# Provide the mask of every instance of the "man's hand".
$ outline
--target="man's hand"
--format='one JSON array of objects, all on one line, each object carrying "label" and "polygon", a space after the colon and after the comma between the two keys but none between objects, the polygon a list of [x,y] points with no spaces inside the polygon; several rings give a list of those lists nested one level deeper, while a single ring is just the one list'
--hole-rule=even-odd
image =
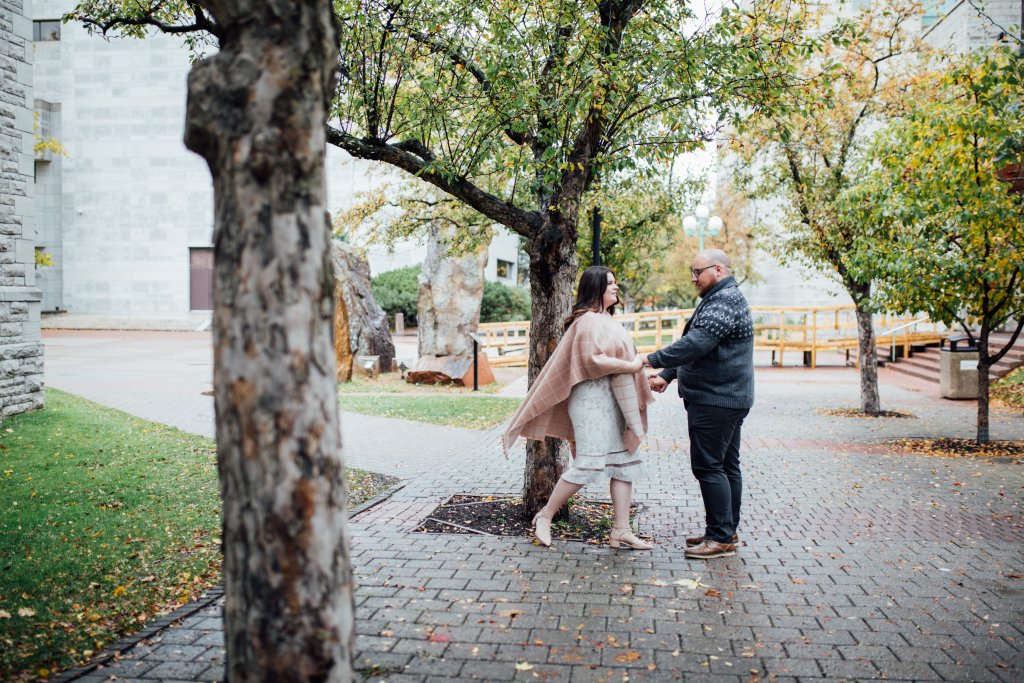
[{"label": "man's hand", "polygon": [[660,393],[664,392],[668,385],[668,382],[658,374],[648,376],[649,387],[653,392]]}]

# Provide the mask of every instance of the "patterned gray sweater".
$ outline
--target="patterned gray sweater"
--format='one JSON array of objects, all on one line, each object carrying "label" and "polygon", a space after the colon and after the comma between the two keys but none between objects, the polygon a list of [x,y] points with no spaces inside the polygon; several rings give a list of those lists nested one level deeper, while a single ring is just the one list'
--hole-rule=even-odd
[{"label": "patterned gray sweater", "polygon": [[754,399],[753,345],[754,339],[752,320],[748,305],[732,276],[721,280],[705,294],[685,328],[681,338],[669,346],[648,355],[648,360],[653,368],[664,368],[659,375],[668,381],[679,379],[678,393],[684,400],[698,404],[739,409],[752,407]]}]

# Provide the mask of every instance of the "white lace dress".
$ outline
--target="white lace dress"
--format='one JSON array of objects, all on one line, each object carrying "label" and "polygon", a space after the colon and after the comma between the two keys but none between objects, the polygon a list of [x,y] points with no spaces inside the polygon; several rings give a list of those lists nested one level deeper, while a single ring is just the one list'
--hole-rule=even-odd
[{"label": "white lace dress", "polygon": [[611,376],[605,376],[597,379],[583,381],[573,387],[569,399],[568,410],[576,440],[576,456],[562,476],[566,481],[582,485],[605,482],[614,479],[633,482],[645,479],[648,473],[640,451],[631,454],[626,448],[622,438],[625,422],[611,389]]}]

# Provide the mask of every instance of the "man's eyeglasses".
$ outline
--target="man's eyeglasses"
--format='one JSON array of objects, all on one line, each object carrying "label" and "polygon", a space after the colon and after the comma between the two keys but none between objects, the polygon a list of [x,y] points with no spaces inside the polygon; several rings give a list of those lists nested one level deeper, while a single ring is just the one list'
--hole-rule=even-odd
[{"label": "man's eyeglasses", "polygon": [[704,271],[717,266],[719,264],[713,264],[703,268],[695,269],[691,268],[691,273],[694,278],[698,278]]}]

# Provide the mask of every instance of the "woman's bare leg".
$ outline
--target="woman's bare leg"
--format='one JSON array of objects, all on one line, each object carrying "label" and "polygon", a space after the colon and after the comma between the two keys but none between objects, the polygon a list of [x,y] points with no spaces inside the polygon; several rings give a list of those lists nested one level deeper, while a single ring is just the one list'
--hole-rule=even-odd
[{"label": "woman's bare leg", "polygon": [[552,519],[561,507],[565,505],[569,498],[579,491],[582,487],[582,485],[566,481],[564,478],[560,478],[546,504],[539,513],[548,519]]},{"label": "woman's bare leg", "polygon": [[629,517],[630,519],[630,508],[632,496],[632,482],[620,480],[612,478],[610,481],[610,495],[613,507],[613,528],[630,528]]}]

